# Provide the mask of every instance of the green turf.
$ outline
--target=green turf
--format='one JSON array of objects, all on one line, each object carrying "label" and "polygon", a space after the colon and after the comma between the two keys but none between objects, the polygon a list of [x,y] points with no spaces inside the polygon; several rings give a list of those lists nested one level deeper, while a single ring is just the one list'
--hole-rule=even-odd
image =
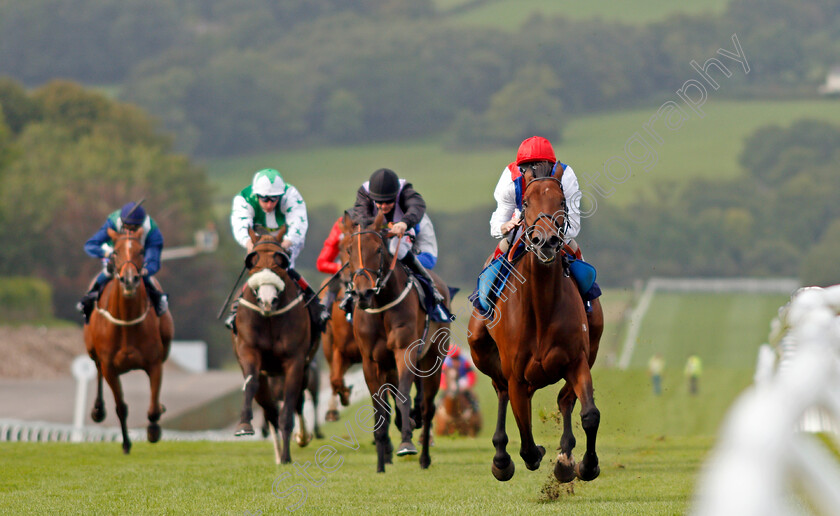
[{"label": "green turf", "polygon": [[719,294],[692,294],[656,293],[644,318],[629,367],[646,368],[650,356],[659,351],[664,355],[667,367],[672,369],[674,374],[680,374],[688,355],[699,354],[705,367],[719,367],[754,368],[759,346],[766,341],[770,330],[770,323],[777,314],[780,307],[790,300],[784,295]]},{"label": "green turf", "polygon": [[[664,395],[653,397],[644,372],[595,369],[594,376],[596,402],[602,414],[598,445],[602,474],[591,483],[575,482],[571,489],[560,487],[549,479],[560,431],[554,418],[558,385],[537,392],[533,404],[535,438],[549,450],[540,470],[528,472],[518,455],[520,439],[510,410],[507,421],[509,450],[516,464],[516,475],[507,483],[497,482],[489,472],[494,451],[490,439],[495,422],[495,395],[483,375],[477,388],[485,423],[478,438],[439,438],[432,450],[432,468],[422,472],[415,459],[396,459],[383,476],[375,473],[375,453],[369,433],[363,432],[353,417],[358,407],[350,407],[341,422],[324,425],[325,441],[316,441],[304,450],[293,445],[292,457],[302,468],[309,461],[309,472],[317,485],[309,484],[294,466],[274,467],[270,442],[135,443],[130,456],[123,456],[118,443],[0,443],[0,453],[6,466],[0,470],[0,514],[258,514],[284,513],[297,497],[278,498],[272,494],[272,483],[282,474],[290,475],[277,483],[276,493],[281,494],[300,483],[306,489],[306,499],[299,514],[470,514],[555,513],[559,511],[599,515],[630,514],[684,514],[688,509],[699,469],[713,442],[725,408],[749,380],[749,371],[709,369],[699,396],[690,398],[677,380],[666,378]],[[324,464],[338,468],[325,474],[314,465],[317,450],[329,443],[339,452]],[[574,419],[578,458],[585,444],[577,410]],[[359,440],[359,450],[353,450],[329,439]]]},{"label": "green turf", "polygon": [[512,30],[517,29],[528,17],[537,12],[546,15],[562,15],[569,18],[579,20],[596,18],[633,24],[640,24],[661,20],[672,14],[722,13],[729,0],[706,0],[691,2],[677,2],[666,0],[646,0],[631,2],[611,2],[607,0],[594,0],[586,2],[578,0],[491,0],[481,3],[472,8],[464,8],[471,3],[463,0],[435,0],[436,7],[444,13],[454,8],[462,8],[451,18],[461,23]]},{"label": "green turf", "polygon": [[[439,139],[416,141],[296,149],[210,161],[206,164],[211,182],[217,187],[216,206],[219,213],[229,213],[232,196],[248,183],[257,169],[268,167],[278,168],[286,180],[297,187],[309,206],[333,205],[342,209],[354,203],[356,189],[379,167],[388,167],[410,180],[423,195],[431,211],[455,212],[493,204],[493,190],[502,170],[515,157],[516,147],[454,152],[447,150]],[[799,118],[810,117],[840,124],[840,103],[829,101],[738,101],[716,100],[713,90],[704,108],[704,119],[694,115],[678,130],[670,131],[660,122],[653,125],[665,143],[652,146],[659,158],[651,171],[642,171],[641,165],[634,165],[632,178],[621,184],[613,184],[601,178],[602,187],[615,189],[608,202],[625,203],[638,197],[639,192],[662,180],[684,181],[696,177],[724,179],[737,176],[742,172],[737,160],[745,138],[757,128],[770,123],[786,125]],[[591,115],[570,120],[564,129],[564,141],[554,148],[559,159],[572,166],[583,184],[586,176],[604,175],[604,163],[612,156],[624,156],[624,144],[637,132],[644,135],[643,126],[656,112],[660,105],[653,105],[648,108]],[[686,63],[686,80],[695,77]]]}]

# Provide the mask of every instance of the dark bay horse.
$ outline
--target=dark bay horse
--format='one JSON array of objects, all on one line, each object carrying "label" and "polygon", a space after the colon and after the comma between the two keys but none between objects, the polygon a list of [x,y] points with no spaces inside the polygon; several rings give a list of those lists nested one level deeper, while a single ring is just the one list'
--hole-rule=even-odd
[{"label": "dark bay horse", "polygon": [[[422,396],[420,411],[423,426],[420,465],[424,469],[430,466],[429,443],[431,422],[434,415],[434,398],[439,389],[441,365],[449,344],[449,323],[431,323],[424,342],[425,314],[408,274],[389,252],[386,240],[388,233],[384,226],[384,215],[380,212],[371,226],[363,229],[357,225],[356,231],[349,236],[347,250],[353,285],[358,298],[353,317],[354,335],[361,351],[364,376],[374,402],[374,436],[377,452],[377,472],[383,472],[393,450],[388,432],[390,424],[390,408],[387,396],[389,392],[395,399],[401,426],[401,442],[396,452],[398,456],[416,454],[417,450],[412,442],[413,420],[410,416],[410,390],[413,383],[418,386]],[[450,302],[446,285],[433,274],[440,292],[446,293],[446,306]]]},{"label": "dark bay horse", "polygon": [[[244,403],[239,424],[234,434],[238,436],[254,434],[252,404],[256,398],[272,427],[272,432],[276,463],[291,463],[289,443],[294,421],[294,412],[300,401],[304,387],[305,371],[317,348],[317,340],[313,341],[308,311],[303,300],[304,295],[287,273],[289,258],[280,244],[286,230],[281,230],[277,236],[259,235],[250,228],[249,233],[254,247],[244,260],[250,275],[236,315],[236,331],[233,335],[234,350],[244,377]],[[269,382],[269,376],[280,376],[284,378],[282,419]],[[282,433],[282,451],[277,436],[278,430]]]},{"label": "dark bay horse", "polygon": [[112,256],[115,277],[105,285],[95,308],[83,332],[87,350],[97,367],[97,395],[91,417],[97,423],[105,419],[105,411],[102,392],[103,377],[112,390],[121,427],[123,439],[122,447],[125,454],[130,452],[131,444],[127,429],[128,406],[125,402],[119,376],[131,370],[143,369],[150,379],[151,395],[148,416],[147,439],[153,443],[160,439],[161,429],[158,422],[165,409],[159,400],[164,362],[168,356],[174,332],[174,323],[169,310],[158,318],[147,294],[140,272],[143,266],[142,228],[135,231],[124,230],[118,233],[109,229],[109,235],[114,244]]},{"label": "dark bay horse", "polygon": [[[330,381],[334,397],[338,396],[342,406],[348,406],[350,402],[350,390],[344,382],[344,376],[351,365],[362,362],[361,352],[354,336],[353,326],[346,318],[345,312],[340,307],[337,301],[331,306],[331,318],[322,334],[322,339],[324,354],[330,368]],[[339,244],[339,256],[343,265],[347,263],[347,256],[346,249],[350,234],[353,232],[353,223],[349,216],[345,213],[342,221],[344,236]],[[345,292],[344,284],[350,276],[345,274],[340,278],[332,280],[341,282],[342,286],[338,292],[336,300],[342,299]],[[338,420],[338,411],[332,407],[327,414],[327,421],[333,421]]]},{"label": "dark bay horse", "polygon": [[[595,360],[603,327],[603,314],[598,299],[592,302],[592,314],[587,314],[575,281],[567,273],[561,251],[565,218],[565,199],[560,180],[552,176],[537,178],[526,172],[522,216],[524,228],[523,238],[527,251],[513,266],[525,281],[521,284],[509,285],[496,302],[493,313],[485,319],[474,311],[470,320],[468,339],[474,364],[491,379],[498,396],[497,426],[492,441],[496,449],[491,471],[499,481],[509,480],[514,474],[514,464],[506,450],[508,439],[505,430],[506,407],[510,400],[521,438],[520,454],[529,470],[538,469],[546,449],[534,443],[531,421],[531,400],[535,391],[564,379],[565,383],[558,396],[557,403],[563,418],[563,432],[554,473],[559,482],[569,482],[576,476],[584,481],[596,478],[600,472],[595,446],[600,414],[594,403],[590,369]],[[586,438],[586,451],[581,462],[575,465],[572,453],[575,443],[571,420],[572,410],[577,399],[581,400],[581,419]]]},{"label": "dark bay horse", "polygon": [[474,409],[466,393],[459,388],[456,368],[450,368],[445,371],[444,377],[446,386],[443,397],[437,409],[435,419],[435,434],[442,436],[458,434],[464,436],[475,437],[481,429],[482,423],[481,413]]}]

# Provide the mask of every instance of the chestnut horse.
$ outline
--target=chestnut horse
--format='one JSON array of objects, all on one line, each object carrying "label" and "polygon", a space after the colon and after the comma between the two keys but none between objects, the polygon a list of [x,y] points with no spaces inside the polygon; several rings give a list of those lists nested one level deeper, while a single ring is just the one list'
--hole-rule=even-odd
[{"label": "chestnut horse", "polygon": [[91,416],[97,424],[105,419],[105,412],[102,390],[103,376],[112,389],[123,436],[122,448],[125,454],[130,453],[131,443],[127,429],[128,406],[125,402],[119,376],[131,370],[143,369],[150,379],[151,395],[148,416],[147,439],[154,444],[161,438],[161,429],[158,422],[165,409],[159,400],[164,362],[168,356],[174,332],[174,323],[169,311],[158,317],[147,294],[140,272],[143,267],[142,228],[134,231],[124,230],[118,233],[110,228],[108,233],[115,246],[111,257],[114,267],[114,278],[105,285],[83,333],[87,351],[97,366],[97,394]]},{"label": "chestnut horse", "polygon": [[[584,481],[596,478],[600,472],[595,446],[600,414],[594,403],[590,369],[595,360],[603,327],[603,314],[598,299],[592,301],[592,314],[587,314],[575,281],[569,276],[562,253],[565,218],[565,199],[560,180],[554,176],[535,178],[527,171],[523,196],[522,220],[525,227],[523,235],[527,251],[513,266],[525,283],[507,287],[497,301],[492,314],[484,319],[474,310],[470,321],[468,338],[474,363],[478,369],[490,377],[498,396],[497,426],[492,441],[496,449],[491,472],[500,481],[510,480],[514,473],[514,464],[506,450],[508,438],[505,432],[507,405],[510,400],[521,438],[520,454],[529,470],[538,469],[546,449],[534,443],[531,421],[531,399],[535,391],[565,379],[565,383],[557,398],[558,407],[563,419],[563,430],[554,475],[561,482],[569,482],[576,476]],[[575,443],[571,420],[572,409],[578,397],[581,401],[581,419],[586,438],[586,451],[581,462],[575,465],[572,453]]]},{"label": "chestnut horse", "polygon": [[[303,300],[304,295],[287,273],[289,258],[281,245],[285,227],[275,236],[259,235],[250,227],[249,233],[254,247],[244,260],[249,273],[247,285],[239,302],[233,339],[234,350],[244,377],[244,405],[235,436],[254,435],[252,403],[256,398],[272,428],[271,432],[277,463],[291,463],[290,438],[294,423],[294,414],[303,394],[305,371],[317,348],[317,339],[313,341],[308,311]],[[269,382],[269,376],[284,376],[282,420]],[[277,431],[282,433],[283,444],[281,451]]]},{"label": "chestnut horse", "polygon": [[[342,406],[349,406],[351,389],[344,384],[344,376],[351,365],[362,362],[361,352],[354,338],[353,325],[347,320],[345,312],[339,306],[338,300],[344,298],[345,288],[342,285],[331,308],[331,318],[322,334],[323,351],[330,368],[330,379],[333,395],[338,397]],[[349,236],[353,231],[353,223],[346,212],[342,220],[344,235],[339,244],[340,251],[339,256],[343,265],[347,263],[346,247],[349,240]],[[327,414],[327,421],[337,421],[339,417],[333,401]],[[331,281],[340,281],[343,285],[349,276],[345,274],[340,277]]]},{"label": "chestnut horse", "polygon": [[[374,436],[377,452],[377,472],[385,472],[385,462],[390,462],[393,449],[388,432],[390,424],[390,407],[387,397],[388,392],[395,398],[401,427],[401,442],[396,452],[398,456],[417,454],[417,450],[412,442],[413,420],[410,416],[410,389],[414,382],[422,393],[420,411],[423,427],[421,440],[422,450],[419,461],[421,468],[428,468],[431,462],[429,451],[430,426],[434,413],[434,399],[440,384],[440,367],[449,344],[449,323],[431,323],[426,340],[423,340],[426,315],[420,305],[420,300],[407,272],[390,253],[386,241],[388,234],[384,228],[384,216],[381,211],[369,228],[355,227],[356,231],[349,236],[347,250],[352,283],[358,300],[353,315],[354,337],[361,351],[364,376],[374,402]],[[447,309],[450,303],[446,285],[432,273],[440,292],[445,293]]]},{"label": "chestnut horse", "polygon": [[458,371],[454,368],[449,368],[445,371],[446,389],[436,412],[435,421],[435,433],[440,436],[458,434],[464,436],[475,437],[481,429],[482,421],[480,412],[474,409],[466,393],[459,388],[457,375]]}]

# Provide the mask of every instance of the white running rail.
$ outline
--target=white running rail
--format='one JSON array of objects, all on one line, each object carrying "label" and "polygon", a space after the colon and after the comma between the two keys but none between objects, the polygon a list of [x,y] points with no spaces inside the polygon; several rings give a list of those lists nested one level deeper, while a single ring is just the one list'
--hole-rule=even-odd
[{"label": "white running rail", "polygon": [[[740,396],[728,414],[720,438],[701,475],[692,513],[699,516],[725,515],[764,516],[808,514],[815,510],[820,514],[837,514],[840,507],[840,460],[815,435],[803,431],[803,417],[813,409],[821,410],[834,429],[840,418],[840,284],[826,289],[812,287],[799,290],[780,312],[772,327],[769,344],[778,346],[775,352],[770,348],[762,346],[756,376],[756,384]],[[786,358],[777,368],[774,363],[777,353]],[[838,434],[828,433],[837,445]]]}]

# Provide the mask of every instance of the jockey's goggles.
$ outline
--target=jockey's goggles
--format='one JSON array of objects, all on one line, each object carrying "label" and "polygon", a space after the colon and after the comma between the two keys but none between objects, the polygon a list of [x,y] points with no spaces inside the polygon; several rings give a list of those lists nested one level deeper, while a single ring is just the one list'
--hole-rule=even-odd
[{"label": "jockey's goggles", "polygon": [[278,202],[280,198],[280,196],[271,196],[257,195],[258,200],[271,203]]}]

